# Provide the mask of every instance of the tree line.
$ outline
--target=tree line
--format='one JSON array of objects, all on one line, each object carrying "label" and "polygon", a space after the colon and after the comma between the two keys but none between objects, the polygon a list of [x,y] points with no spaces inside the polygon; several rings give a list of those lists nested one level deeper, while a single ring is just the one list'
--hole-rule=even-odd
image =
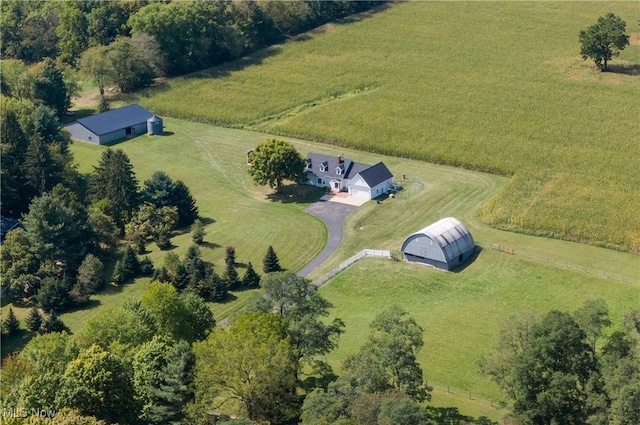
[{"label": "tree line", "polygon": [[587,301],[574,312],[553,310],[543,315],[527,314],[511,318],[504,324],[495,352],[481,361],[482,368],[504,391],[510,403],[512,418],[521,424],[569,424],[628,425],[640,423],[640,310],[631,310],[624,316],[622,329],[607,331],[611,324],[606,303],[601,299]]},{"label": "tree line", "polygon": [[250,52],[273,44],[327,22],[375,7],[381,1],[319,1],[315,0],[275,1],[195,1],[191,2],[153,1],[69,1],[61,2],[8,0],[1,3],[0,10],[2,43],[0,53],[4,58],[17,59],[29,65],[41,62],[47,57],[65,65],[81,69],[94,78],[102,94],[105,82],[117,84],[123,92],[147,86],[155,76],[175,76],[199,70],[242,57]]}]

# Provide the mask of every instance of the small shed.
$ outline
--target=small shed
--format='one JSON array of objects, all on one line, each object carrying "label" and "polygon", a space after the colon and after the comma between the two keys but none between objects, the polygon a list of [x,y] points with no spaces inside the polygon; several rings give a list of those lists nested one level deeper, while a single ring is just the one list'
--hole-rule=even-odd
[{"label": "small shed", "polygon": [[404,242],[401,249],[404,260],[428,264],[444,270],[452,270],[465,262],[472,256],[475,249],[475,243],[468,229],[457,219],[448,216],[410,235]]},{"label": "small shed", "polygon": [[162,119],[155,115],[152,116],[152,117],[147,120],[147,129],[148,135],[162,135],[163,133],[163,123]]}]

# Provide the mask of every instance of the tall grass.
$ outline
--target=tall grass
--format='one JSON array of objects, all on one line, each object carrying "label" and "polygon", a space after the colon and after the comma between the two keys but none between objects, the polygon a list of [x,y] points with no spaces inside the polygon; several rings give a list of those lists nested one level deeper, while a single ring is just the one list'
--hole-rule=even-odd
[{"label": "tall grass", "polygon": [[496,227],[640,252],[639,194],[640,114],[638,98],[640,91],[640,46],[629,46],[612,63],[616,72],[601,73],[579,57],[578,33],[610,10],[626,20],[629,32],[639,31],[640,10],[634,2],[409,2],[396,5],[348,24],[331,24],[281,46],[276,46],[234,63],[167,82],[136,99],[161,115],[290,135],[380,153],[396,155],[515,176],[513,180],[479,212],[483,221]]}]

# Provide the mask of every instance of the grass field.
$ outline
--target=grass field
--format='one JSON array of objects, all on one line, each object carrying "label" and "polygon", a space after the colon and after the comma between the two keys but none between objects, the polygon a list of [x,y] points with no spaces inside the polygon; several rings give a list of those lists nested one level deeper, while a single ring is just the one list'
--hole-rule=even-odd
[{"label": "grass field", "polygon": [[[346,332],[341,338],[338,349],[329,354],[328,359],[337,370],[345,357],[356,352],[365,340],[369,330],[368,325],[379,311],[395,303],[408,311],[424,329],[424,346],[418,357],[428,381],[438,385],[440,400],[444,395],[443,388],[449,386],[471,392],[473,398],[482,398],[496,401],[503,398],[499,389],[486,377],[480,373],[477,363],[481,356],[486,355],[493,349],[503,322],[510,316],[527,311],[545,312],[554,309],[573,311],[586,300],[601,297],[607,301],[614,326],[620,326],[622,315],[631,308],[637,308],[640,297],[640,287],[609,281],[508,256],[491,250],[481,252],[477,260],[460,273],[445,273],[424,266],[380,259],[363,259],[338,275],[320,290],[321,294],[335,305],[331,315],[342,318],[346,325]],[[485,408],[485,415],[495,418],[490,412],[502,414],[487,402],[481,403]],[[445,397],[441,403],[448,403]]]},{"label": "grass field", "polygon": [[[473,392],[477,396],[498,399],[497,389],[475,370],[476,359],[491,347],[502,319],[509,313],[532,309],[573,308],[588,296],[603,296],[609,304],[614,318],[640,298],[640,288],[595,278],[487,249],[494,243],[640,279],[637,255],[580,244],[513,233],[491,228],[477,218],[477,210],[508,183],[508,178],[493,175],[299,140],[290,140],[302,154],[311,151],[333,155],[341,154],[364,163],[385,162],[403,188],[395,199],[367,203],[353,212],[344,223],[345,239],[336,252],[312,277],[317,277],[363,248],[389,249],[396,252],[407,235],[444,216],[458,216],[471,231],[477,244],[485,247],[478,259],[461,273],[445,273],[397,262],[362,260],[335,278],[321,291],[337,306],[333,313],[347,322],[347,332],[330,360],[335,364],[358,347],[366,334],[368,323],[381,306],[399,303],[417,317],[425,329],[425,348],[421,357],[428,378],[434,383]],[[321,250],[326,238],[326,230],[319,221],[302,211],[317,193],[311,192],[297,199],[286,198],[270,199],[270,190],[252,185],[246,172],[245,151],[269,136],[263,134],[165,118],[166,136],[141,136],[113,146],[128,153],[140,182],[160,168],[189,186],[207,223],[203,256],[222,271],[225,246],[234,245],[241,263],[251,261],[259,269],[268,244],[274,245],[283,266],[295,272]],[[93,298],[88,308],[66,313],[61,318],[76,334],[87,320],[104,309],[120,305],[129,297],[140,297],[149,279],[139,279],[120,288],[112,288]],[[457,405],[463,414],[499,419],[504,412],[458,394],[449,394],[439,385],[433,403],[442,406]],[[82,173],[92,171],[105,147],[74,142],[71,149]],[[211,305],[217,320],[232,315],[259,295],[259,291],[236,292],[228,303]],[[190,234],[184,233],[173,238],[175,252],[182,255],[190,243]],[[165,254],[149,244],[150,257],[160,265]],[[24,309],[15,309],[21,319],[27,314]]]},{"label": "grass field", "polygon": [[630,46],[611,62],[612,73],[601,73],[579,57],[578,33],[610,10],[625,19],[629,33],[639,32],[640,9],[635,2],[409,2],[392,5],[379,12],[345,23],[328,25],[285,44],[269,48],[243,60],[164,83],[134,98],[160,115],[289,135],[364,150],[490,171],[515,176],[480,211],[481,221],[500,228],[640,252],[639,188],[640,120],[640,46]]}]

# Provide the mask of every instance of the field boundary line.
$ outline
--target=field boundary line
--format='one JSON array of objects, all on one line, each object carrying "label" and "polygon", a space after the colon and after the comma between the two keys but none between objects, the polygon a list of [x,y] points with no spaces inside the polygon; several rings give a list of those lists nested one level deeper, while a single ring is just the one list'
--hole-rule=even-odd
[{"label": "field boundary line", "polygon": [[386,250],[367,249],[363,249],[363,250],[354,255],[330,271],[313,282],[313,284],[317,286],[321,286],[329,280],[348,267],[354,263],[362,258],[367,257],[379,257],[391,259],[395,259],[395,255],[393,255],[390,251]]},{"label": "field boundary line", "polygon": [[577,264],[572,263],[568,261],[542,255],[534,254],[530,252],[515,248],[491,243],[491,249],[493,250],[512,255],[517,255],[563,268],[582,272],[586,274],[604,279],[617,281],[622,283],[626,283],[640,286],[640,278],[634,278],[621,274]]}]

